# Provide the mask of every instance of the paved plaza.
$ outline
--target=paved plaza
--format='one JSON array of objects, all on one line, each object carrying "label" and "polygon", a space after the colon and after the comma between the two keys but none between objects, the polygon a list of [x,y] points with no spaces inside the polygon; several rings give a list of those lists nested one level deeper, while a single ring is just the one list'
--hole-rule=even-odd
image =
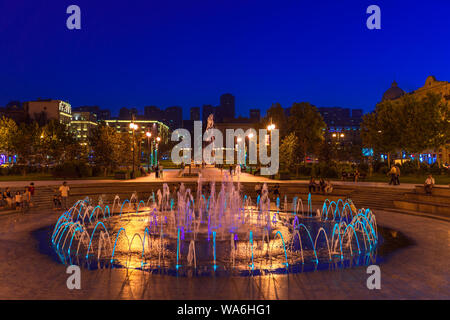
[{"label": "paved plaza", "polygon": [[[155,178],[155,174],[151,173],[150,175],[132,180],[105,180],[101,179],[95,180],[67,180],[69,185],[99,184],[112,183],[125,183],[134,182],[132,183],[165,182],[171,183],[178,182],[196,182],[199,177],[184,177],[179,175],[181,169],[165,169],[164,172],[163,178]],[[308,184],[308,180],[280,180],[270,179],[264,176],[257,176],[246,173],[241,173],[239,176],[233,175],[233,181],[248,182],[291,184],[297,184],[299,183]],[[415,184],[402,183],[401,186],[388,185],[388,178],[386,178],[386,182],[368,182],[360,181],[356,183],[351,181],[332,180],[333,185],[343,185],[369,187],[379,187],[397,189],[413,189]],[[220,181],[222,178],[224,173],[228,173],[228,170],[222,170],[215,168],[206,168],[202,170],[202,179],[209,181]],[[24,187],[29,185],[30,181],[0,181],[0,188],[10,187],[14,188],[19,187]],[[46,181],[34,181],[36,186],[54,186],[59,185],[63,182],[59,180],[48,180]]]},{"label": "paved plaza", "polygon": [[389,255],[386,261],[381,263],[381,290],[369,290],[366,286],[367,275],[365,266],[338,270],[309,272],[286,275],[271,275],[247,277],[181,277],[151,274],[137,270],[111,269],[93,271],[82,270],[82,290],[68,290],[66,286],[66,267],[38,250],[39,242],[33,234],[34,231],[54,224],[60,213],[50,212],[38,212],[21,215],[15,214],[0,217],[0,299],[209,299],[213,297],[219,299],[450,299],[450,223],[443,221],[410,215],[399,214],[387,211],[375,210],[378,225],[397,230],[410,239],[412,244]]}]

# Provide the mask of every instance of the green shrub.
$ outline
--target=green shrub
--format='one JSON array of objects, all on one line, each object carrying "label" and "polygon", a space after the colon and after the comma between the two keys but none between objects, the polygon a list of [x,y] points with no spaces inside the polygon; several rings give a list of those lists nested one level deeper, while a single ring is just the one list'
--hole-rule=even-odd
[{"label": "green shrub", "polygon": [[62,164],[55,167],[54,166],[53,173],[52,171],[53,176],[60,178],[78,178],[87,177],[92,175],[92,171],[87,163],[78,161],[72,161],[70,162],[66,162]]}]

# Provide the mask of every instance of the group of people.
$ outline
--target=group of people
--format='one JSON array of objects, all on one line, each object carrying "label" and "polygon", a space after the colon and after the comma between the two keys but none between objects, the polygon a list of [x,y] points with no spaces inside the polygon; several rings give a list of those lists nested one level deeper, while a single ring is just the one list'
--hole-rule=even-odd
[{"label": "group of people", "polygon": [[[4,191],[0,191],[0,208],[17,210],[18,211],[27,211],[29,208],[34,206],[35,187],[33,182],[32,182],[21,190],[12,191],[8,186]],[[64,182],[59,188],[55,188],[53,196],[53,210],[68,209],[68,198],[70,189],[66,182]]]},{"label": "group of people", "polygon": [[315,179],[312,175],[311,177],[308,185],[309,193],[316,192],[316,189],[318,192],[327,193],[331,193],[333,189],[333,187],[330,180],[329,179],[325,180],[322,178],[320,178],[319,183],[316,183]]},{"label": "group of people", "polygon": [[33,204],[33,199],[35,192],[34,182],[32,182],[21,191],[17,189],[14,193],[8,186],[4,191],[0,193],[0,208],[20,210],[26,210],[35,204]]}]

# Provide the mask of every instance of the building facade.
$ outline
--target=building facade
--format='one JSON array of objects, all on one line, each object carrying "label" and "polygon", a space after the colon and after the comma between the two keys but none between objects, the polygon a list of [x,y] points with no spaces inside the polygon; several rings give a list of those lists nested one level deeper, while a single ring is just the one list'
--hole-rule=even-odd
[{"label": "building facade", "polygon": [[[441,96],[443,102],[445,102],[450,108],[450,82],[446,81],[439,81],[433,76],[428,76],[423,87],[421,87],[409,93],[407,93],[398,87],[397,83],[395,81],[392,85],[383,95],[382,101],[389,100],[396,100],[406,95],[414,97],[419,99],[424,98],[427,94],[432,93]],[[424,150],[423,153],[418,155],[419,161],[431,164],[439,161],[442,163],[450,164],[450,145],[446,145],[434,150]],[[405,158],[405,155],[401,156]]]},{"label": "building facade", "polygon": [[69,127],[72,119],[72,112],[71,105],[67,102],[60,100],[55,100],[50,99],[46,100],[41,100],[25,102],[24,105],[30,119],[35,121],[42,125],[46,123],[50,120],[57,120],[61,123]]},{"label": "building facade", "polygon": [[88,145],[88,139],[91,135],[93,130],[98,126],[98,121],[97,116],[94,112],[80,111],[74,111],[72,115],[72,120],[70,125],[70,129],[73,134],[78,141],[83,145]]},{"label": "building facade", "polygon": [[170,131],[169,127],[165,124],[159,121],[155,120],[132,120],[114,119],[111,120],[105,120],[105,123],[109,126],[115,129],[119,132],[127,132],[132,133],[132,130],[130,129],[130,125],[132,122],[138,125],[137,132],[145,136],[146,132],[151,132],[153,138],[159,137],[161,138],[161,142],[166,143],[170,140]]}]

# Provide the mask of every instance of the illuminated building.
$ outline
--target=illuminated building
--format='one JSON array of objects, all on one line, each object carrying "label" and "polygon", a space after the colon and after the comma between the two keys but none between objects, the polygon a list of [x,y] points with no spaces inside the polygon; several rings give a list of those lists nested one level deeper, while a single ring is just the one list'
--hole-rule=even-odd
[{"label": "illuminated building", "polygon": [[[450,82],[446,81],[439,81],[433,76],[428,76],[423,87],[421,87],[409,93],[407,93],[398,87],[397,83],[395,81],[392,85],[383,95],[382,101],[389,100],[394,101],[404,96],[411,96],[420,99],[424,98],[429,93],[440,95],[442,97],[442,101],[448,104],[450,103]],[[429,164],[435,163],[439,159],[441,159],[441,163],[450,163],[450,145],[446,145],[434,150],[424,150],[423,153],[418,155],[419,161],[428,163]],[[401,158],[406,159],[409,157],[403,154]],[[415,159],[415,155],[410,155],[410,159]]]},{"label": "illuminated building", "polygon": [[77,140],[83,145],[87,145],[89,136],[91,135],[93,129],[97,127],[98,123],[97,122],[97,114],[90,112],[83,112],[77,111],[72,114],[72,120],[70,126],[70,128],[74,135]]},{"label": "illuminated building", "polygon": [[162,143],[166,143],[170,140],[169,131],[169,127],[165,124],[159,121],[155,120],[144,120],[140,119],[136,120],[129,120],[113,119],[111,120],[105,120],[105,123],[109,126],[116,129],[119,132],[127,132],[132,133],[130,127],[130,123],[134,123],[138,125],[137,133],[141,133],[144,137],[146,132],[151,132],[153,137],[160,136]]}]

